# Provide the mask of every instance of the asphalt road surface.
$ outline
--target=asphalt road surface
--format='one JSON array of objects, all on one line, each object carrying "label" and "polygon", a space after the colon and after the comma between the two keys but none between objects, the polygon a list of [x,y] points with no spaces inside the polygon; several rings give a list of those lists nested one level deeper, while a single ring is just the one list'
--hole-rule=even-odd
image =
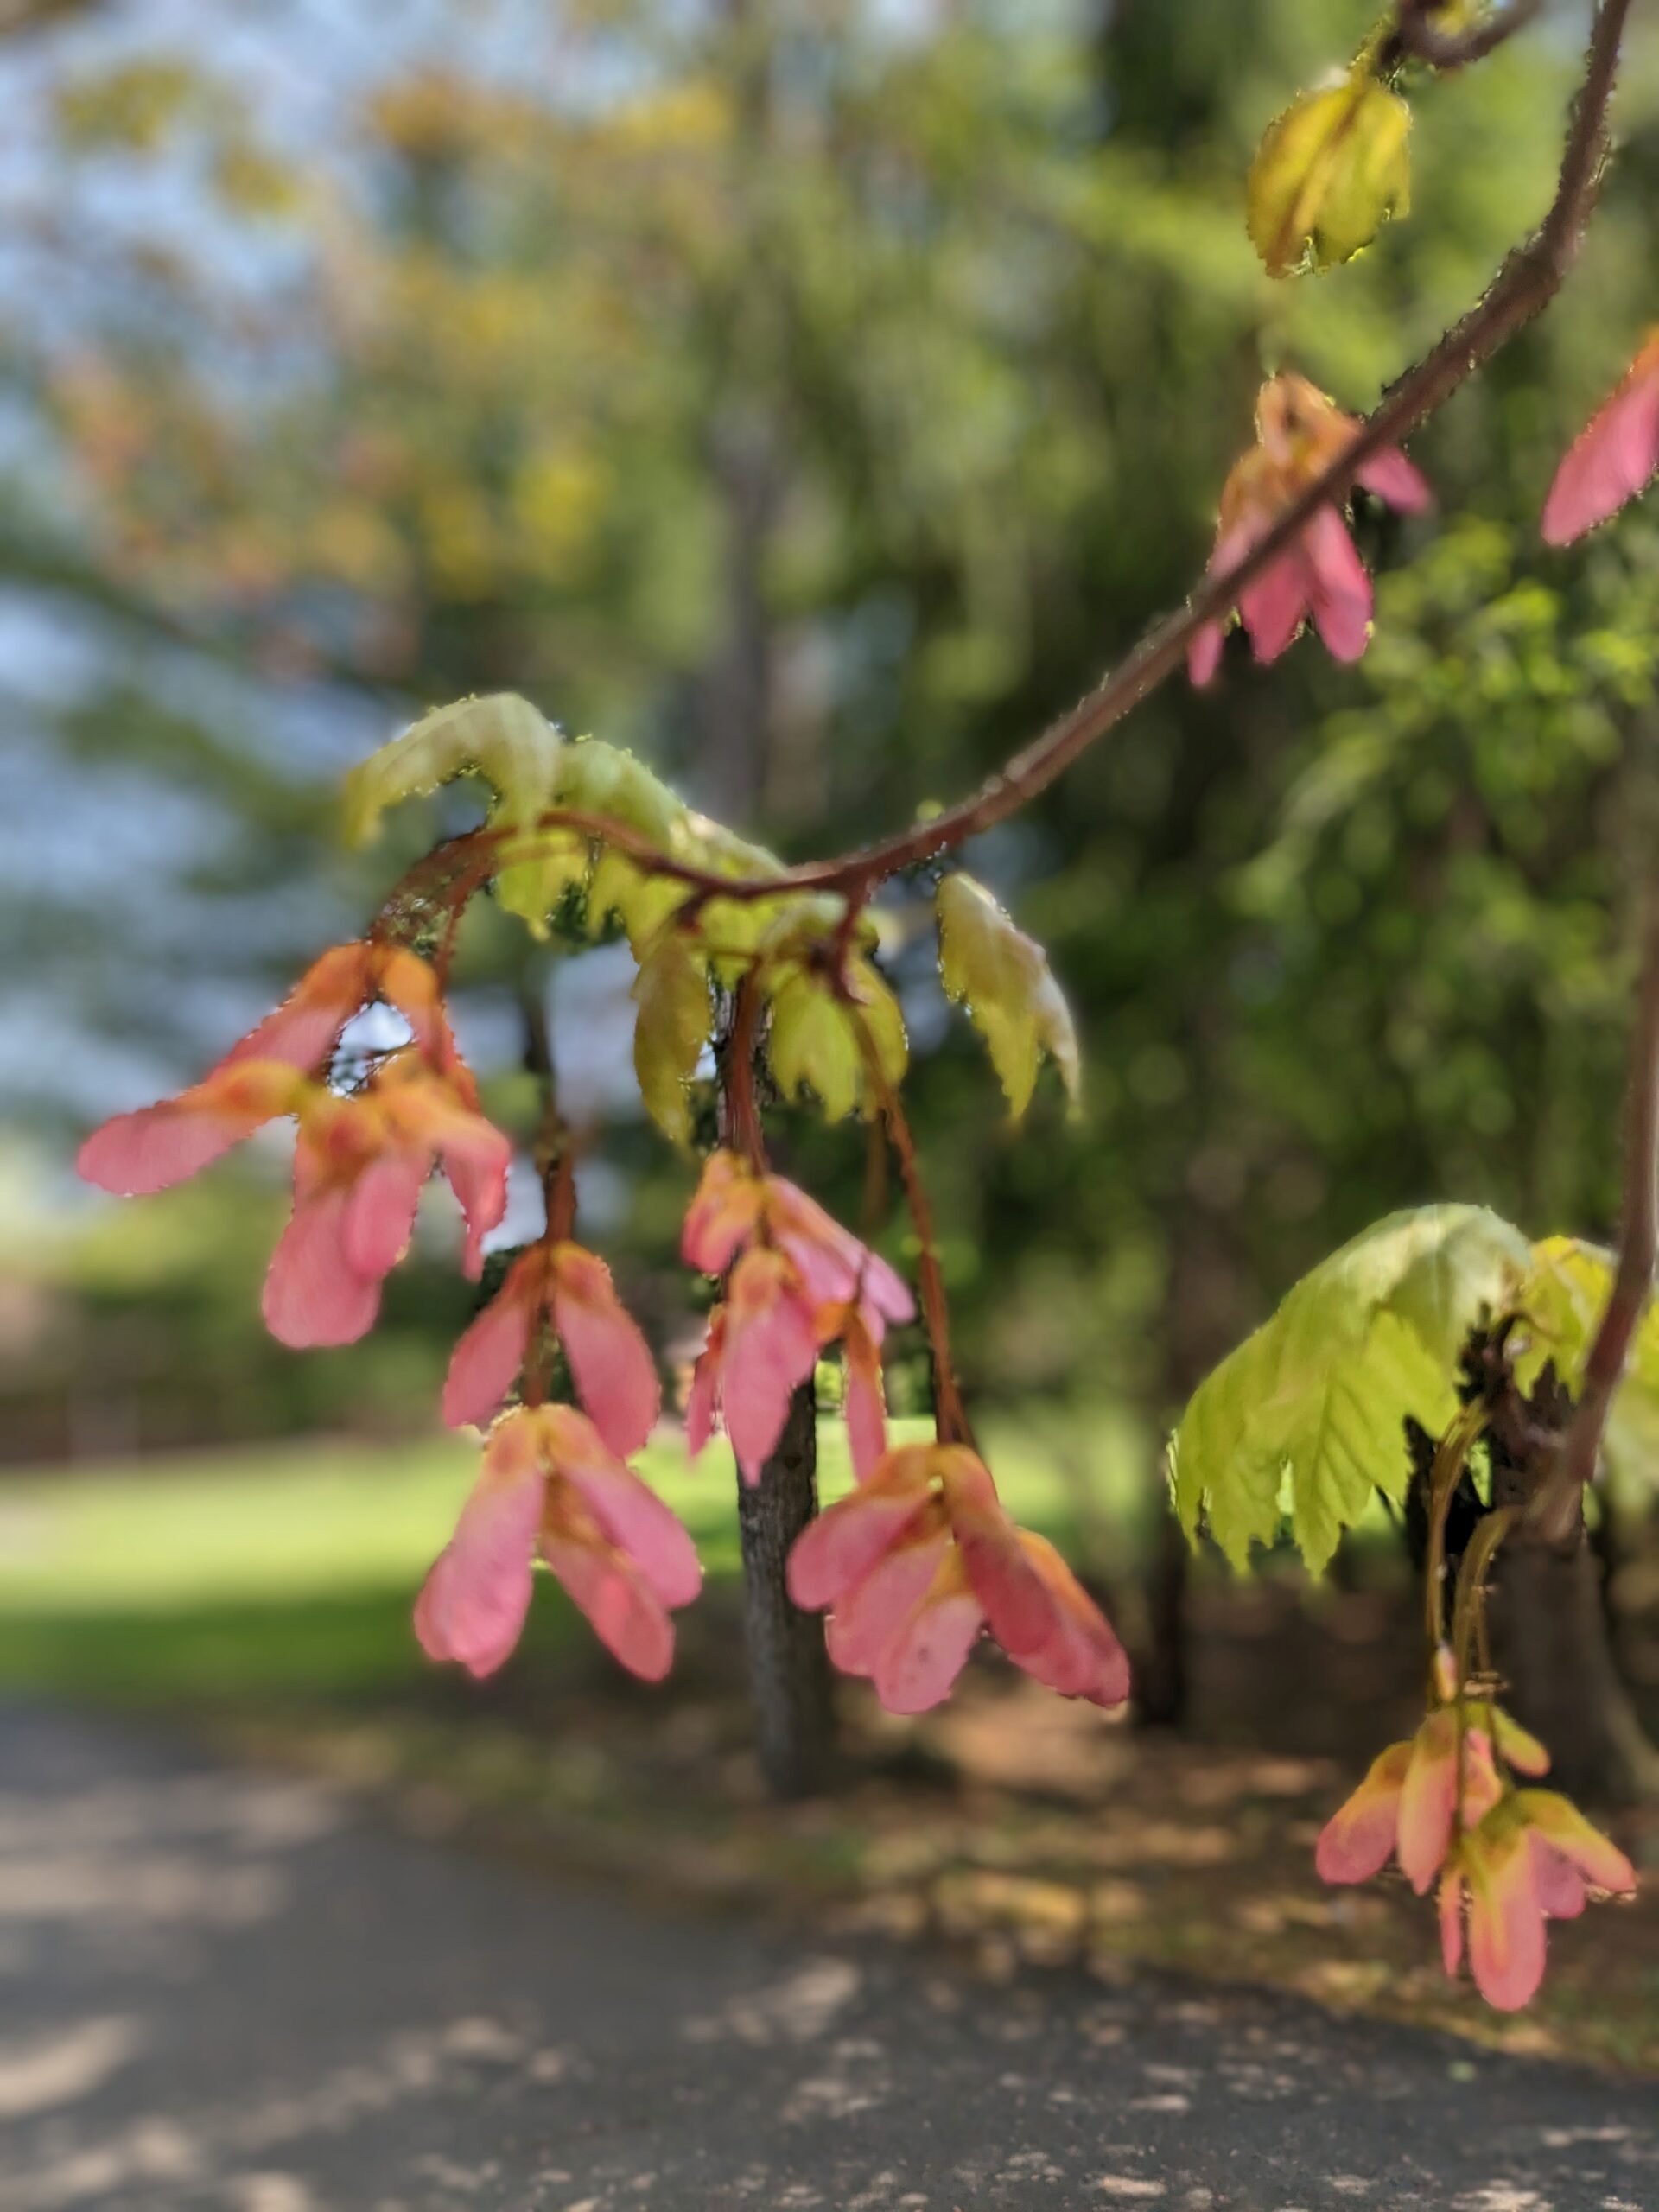
[{"label": "asphalt road surface", "polygon": [[1053,1971],[994,1991],[917,1954],[776,1941],[725,1921],[689,1918],[533,1877],[391,1830],[325,1786],[227,1767],[165,1738],[31,1707],[0,1706],[0,2209],[22,2212],[979,2212],[1148,2207],[1196,2212],[1659,2212],[1659,2091],[1325,2013],[1297,2002],[1154,1978],[1119,1989]]}]

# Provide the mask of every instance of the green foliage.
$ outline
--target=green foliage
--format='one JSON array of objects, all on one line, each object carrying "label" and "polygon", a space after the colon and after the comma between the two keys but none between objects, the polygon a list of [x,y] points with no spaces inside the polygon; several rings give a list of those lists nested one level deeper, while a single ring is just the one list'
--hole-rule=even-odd
[{"label": "green foliage", "polygon": [[713,1014],[707,967],[682,935],[671,926],[662,930],[653,945],[641,960],[633,988],[637,1008],[633,1054],[635,1072],[647,1110],[664,1133],[677,1146],[687,1146],[690,1135],[690,1083],[711,1037]]},{"label": "green foliage", "polygon": [[[356,844],[369,841],[387,807],[465,774],[476,774],[490,785],[494,794],[487,826],[505,837],[509,854],[514,833],[534,832],[538,820],[555,803],[562,747],[561,734],[525,700],[510,693],[464,700],[432,711],[353,770],[346,779],[345,807],[348,838]],[[544,830],[537,833],[534,856],[505,860],[496,872],[497,894],[504,908],[524,920],[535,936],[546,936],[549,917],[569,886],[587,874],[588,843],[577,836],[557,837]]]},{"label": "green foliage", "polygon": [[1044,1054],[1053,1059],[1075,1111],[1081,1085],[1081,1058],[1075,1026],[1041,946],[1016,927],[988,891],[963,872],[946,874],[937,891],[940,975],[948,996],[964,1007],[984,1037],[1014,1122],[1024,1117]]},{"label": "green foliage", "polygon": [[1408,1413],[1437,1433],[1455,1410],[1454,1376],[1464,1339],[1481,1316],[1510,1311],[1522,1298],[1532,1268],[1532,1249],[1521,1232],[1481,1207],[1440,1205],[1395,1214],[1363,1233],[1295,1284],[1272,1317],[1201,1383],[1181,1420],[1172,1446],[1173,1498],[1183,1526],[1193,1535],[1203,1516],[1217,1543],[1237,1567],[1247,1564],[1253,1543],[1272,1543],[1285,1519],[1311,1570],[1322,1571],[1344,1531],[1363,1515],[1375,1491],[1399,1500],[1410,1474],[1400,1425]]},{"label": "green foliage", "polygon": [[1658,827],[1653,715],[1659,650],[1649,613],[1659,568],[1659,536],[1636,515],[1585,564],[1534,563],[1508,529],[1472,517],[1447,524],[1416,563],[1382,582],[1376,634],[1353,696],[1281,752],[1281,806],[1274,832],[1233,878],[1233,895],[1260,964],[1243,1081],[1263,1116],[1320,1157],[1323,1173],[1357,1206],[1396,1195],[1376,1171],[1386,1160],[1421,1187],[1462,1191],[1519,1218],[1590,1224],[1611,1220],[1618,1202],[1618,1150],[1605,1139],[1618,1114],[1634,957],[1629,896]]},{"label": "green foliage", "polygon": [[[1612,1291],[1614,1271],[1612,1255],[1595,1246],[1571,1237],[1554,1237],[1540,1243],[1523,1300],[1529,1342],[1516,1369],[1523,1383],[1529,1383],[1548,1359],[1572,1389],[1579,1388],[1590,1345]],[[1610,1412],[1604,1447],[1613,1478],[1621,1487],[1651,1499],[1659,1494],[1659,1306],[1650,1301],[1635,1337],[1625,1371]]]},{"label": "green foliage", "polygon": [[773,1077],[786,1098],[811,1091],[829,1120],[835,1122],[856,1109],[868,1116],[877,1110],[867,1056],[873,1055],[884,1084],[895,1088],[903,1079],[908,1062],[908,1045],[902,1013],[894,995],[868,959],[854,958],[848,964],[849,998],[844,999],[804,962],[787,963],[770,987],[772,1016],[767,1051]]},{"label": "green foliage", "polygon": [[[1529,1389],[1547,1362],[1574,1392],[1613,1283],[1610,1255],[1570,1236],[1529,1245],[1521,1231],[1484,1208],[1440,1205],[1395,1214],[1367,1230],[1298,1281],[1270,1319],[1219,1365],[1194,1394],[1171,1442],[1172,1483],[1177,1512],[1191,1537],[1203,1522],[1236,1566],[1246,1566],[1253,1543],[1272,1543],[1285,1521],[1312,1571],[1322,1571],[1344,1529],[1357,1523],[1375,1491],[1398,1502],[1410,1476],[1401,1427],[1408,1414],[1437,1434],[1452,1417],[1458,1364],[1470,1330],[1483,1320],[1516,1317],[1510,1339],[1518,1382]],[[1659,1477],[1659,1306],[1648,1306],[1608,1422],[1607,1454],[1621,1478],[1651,1486]]]},{"label": "green foliage", "polygon": [[[935,10],[893,37],[872,9],[679,22],[658,8],[572,11],[568,81],[601,98],[528,97],[476,54],[467,9],[435,10],[434,38],[363,42],[357,3],[327,13],[361,54],[323,121],[293,230],[282,347],[230,280],[261,248],[195,260],[144,234],[111,283],[109,194],[160,168],[187,209],[201,156],[188,118],[138,156],[64,140],[44,207],[20,210],[63,262],[57,315],[14,333],[6,390],[41,434],[1,515],[13,575],[205,641],[281,700],[294,676],[429,701],[513,689],[618,741],[798,853],[849,844],[988,772],[1192,583],[1265,359],[1297,366],[1358,408],[1442,333],[1542,205],[1574,53],[1543,36],[1412,93],[1419,222],[1395,226],[1317,287],[1269,283],[1240,223],[1240,183],[1265,124],[1364,29],[1352,0],[1260,0],[1242,43],[1237,0],[1185,0],[1178,41],[1161,10]],[[1299,648],[1262,681],[1241,666],[1219,704],[1169,685],[1036,808],[996,861],[1068,986],[1088,1059],[1089,1122],[1010,1145],[964,1076],[973,1042],[950,1034],[909,1073],[906,1102],[933,1175],[966,1361],[994,1389],[1109,1364],[1108,1385],[1168,1406],[1300,1269],[1370,1217],[1435,1191],[1463,1190],[1518,1219],[1605,1225],[1628,966],[1617,920],[1618,870],[1652,842],[1650,717],[1635,700],[1651,654],[1654,564],[1634,517],[1569,568],[1527,550],[1553,458],[1628,353],[1633,303],[1655,294],[1653,86],[1638,70],[1621,92],[1622,150],[1567,313],[1548,317],[1415,450],[1441,496],[1441,516],[1381,541],[1378,635],[1357,672]],[[313,949],[320,907],[353,931],[382,885],[295,833],[322,779],[248,741],[251,721],[178,698],[223,756],[282,769],[232,789],[112,690],[57,743],[61,770],[46,799],[55,850],[88,745],[145,790],[213,804],[199,886],[16,885],[0,895],[13,960],[88,1029],[189,1073]],[[683,894],[605,853],[587,886],[594,931],[618,916],[638,956]],[[680,1171],[622,1126],[603,1139],[634,1197],[635,1251],[664,1252]],[[463,957],[462,990],[499,988],[523,949],[485,918]],[[859,1147],[830,1137],[813,1156],[814,1188],[849,1204]],[[76,1054],[40,1053],[23,1072],[63,1112]],[[85,73],[72,46],[39,41],[30,64],[53,92]],[[703,938],[765,931],[770,917],[712,903]],[[275,108],[286,57],[275,53],[236,118]],[[300,695],[329,760],[361,741]],[[135,651],[132,689],[171,681]]]}]

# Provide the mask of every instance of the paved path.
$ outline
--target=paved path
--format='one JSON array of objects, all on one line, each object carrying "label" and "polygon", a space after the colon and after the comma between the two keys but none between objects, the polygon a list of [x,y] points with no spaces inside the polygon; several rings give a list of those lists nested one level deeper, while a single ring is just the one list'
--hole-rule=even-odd
[{"label": "paved path", "polygon": [[957,2212],[1153,2206],[1207,2212],[1654,2212],[1659,2206],[1659,2094],[1260,1996],[1150,1980],[1120,1992],[1054,1973],[1006,1993],[957,1983],[935,1964],[896,1954],[777,1943],[728,1924],[662,1916],[381,1830],[324,1788],[221,1767],[168,1742],[29,1708],[0,1707],[0,2206],[13,2212]]}]

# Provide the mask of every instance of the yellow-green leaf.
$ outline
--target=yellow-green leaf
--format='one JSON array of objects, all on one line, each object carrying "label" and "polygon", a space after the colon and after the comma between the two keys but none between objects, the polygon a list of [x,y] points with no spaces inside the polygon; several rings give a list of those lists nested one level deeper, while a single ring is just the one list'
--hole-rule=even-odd
[{"label": "yellow-green leaf", "polygon": [[637,1011],[633,1050],[636,1075],[646,1108],[659,1127],[677,1144],[683,1146],[690,1139],[689,1085],[712,1033],[712,1007],[707,969],[678,931],[664,930],[642,962],[632,988]]},{"label": "yellow-green leaf", "polygon": [[[664,854],[676,858],[690,858],[692,817],[677,795],[628,752],[601,741],[585,737],[563,748],[556,785],[559,803],[588,814],[614,821],[640,835]],[[588,889],[588,919],[595,935],[603,931],[613,914],[620,918],[637,959],[657,937],[667,918],[690,896],[689,887],[671,877],[654,874],[613,845],[601,843]]]},{"label": "yellow-green leaf", "polygon": [[1338,86],[1303,94],[1268,128],[1253,162],[1247,186],[1247,225],[1251,241],[1271,275],[1282,277],[1308,267],[1322,271],[1348,260],[1370,243],[1385,220],[1409,212],[1411,114],[1406,101],[1375,79],[1363,62]]},{"label": "yellow-green leaf", "polygon": [[585,736],[561,747],[556,767],[555,792],[559,804],[594,816],[606,817],[635,831],[667,854],[691,817],[677,795],[630,752],[598,739]]},{"label": "yellow-green leaf", "polygon": [[985,1039],[1015,1121],[1022,1117],[1030,1102],[1044,1052],[1053,1059],[1075,1111],[1080,1090],[1080,1056],[1073,1020],[1039,944],[1018,929],[992,895],[976,880],[958,871],[944,878],[937,893],[941,976],[948,996],[964,1006]]},{"label": "yellow-green leaf", "polygon": [[885,1084],[895,1090],[902,1082],[908,1068],[908,1040],[902,1012],[896,996],[868,961],[859,957],[849,964],[849,981],[862,1022],[874,1044],[876,1060]]},{"label": "yellow-green leaf", "polygon": [[770,986],[772,1020],[766,1052],[774,1078],[785,1098],[812,1091],[829,1121],[839,1121],[855,1109],[868,1113],[875,1109],[861,1036],[868,1035],[884,1081],[892,1087],[903,1081],[909,1053],[901,1011],[893,993],[868,960],[852,961],[848,974],[855,1001],[850,1007],[833,994],[823,978],[808,967],[791,963]]},{"label": "yellow-green leaf", "polygon": [[[826,955],[838,938],[845,919],[845,901],[835,894],[798,892],[744,901],[710,897],[705,910],[704,938],[711,956],[745,965],[758,957],[776,972],[792,961],[811,965],[815,957]],[[874,918],[867,912],[858,918],[852,933],[852,944],[861,953],[874,950],[880,939]]]},{"label": "yellow-green leaf", "polygon": [[1514,1311],[1533,1271],[1533,1252],[1522,1233],[1484,1208],[1440,1205],[1391,1215],[1356,1238],[1294,1285],[1274,1315],[1209,1376],[1191,1400],[1172,1442],[1172,1481],[1177,1512],[1191,1536],[1204,1517],[1220,1548],[1242,1567],[1255,1543],[1271,1543],[1286,1520],[1312,1571],[1322,1571],[1341,1535],[1365,1510],[1374,1491],[1399,1499],[1410,1477],[1402,1426],[1408,1414],[1437,1433],[1454,1413],[1456,1363],[1465,1338],[1482,1314]]},{"label": "yellow-green leaf", "polygon": [[[1527,1336],[1515,1363],[1517,1378],[1529,1388],[1548,1360],[1572,1391],[1580,1389],[1586,1360],[1612,1290],[1616,1267],[1612,1254],[1581,1240],[1559,1236],[1543,1240],[1535,1247],[1533,1272],[1519,1300],[1527,1323]],[[1610,1410],[1606,1435],[1607,1459],[1618,1476],[1659,1483],[1659,1306],[1651,1298],[1633,1340],[1627,1364]]]},{"label": "yellow-green leaf", "polygon": [[[709,899],[702,912],[702,934],[718,980],[729,986],[738,979],[777,923],[780,907],[770,900],[722,900],[716,896]],[[766,849],[741,837],[704,815],[689,814],[682,833],[682,856],[710,873],[734,878],[760,879],[781,874],[784,864]]]},{"label": "yellow-green leaf", "polygon": [[816,1094],[828,1121],[839,1121],[853,1111],[863,1095],[866,1077],[858,1038],[844,1011],[818,979],[798,969],[792,970],[772,995],[768,1057],[774,1078],[783,1096],[793,1098],[807,1089]]},{"label": "yellow-green leaf", "polygon": [[[492,785],[495,797],[487,818],[489,828],[508,833],[528,829],[555,804],[562,747],[559,733],[531,703],[515,694],[496,694],[461,701],[431,712],[349,773],[345,785],[346,836],[356,844],[369,841],[386,808],[410,797],[427,793],[462,774],[475,774]],[[549,917],[571,883],[582,880],[588,866],[588,843],[579,836],[539,834],[531,855],[507,859],[496,874],[498,898],[504,907],[526,921],[534,934],[546,935]]]},{"label": "yellow-green leaf", "polygon": [[657,938],[668,918],[690,896],[689,887],[675,879],[648,872],[613,847],[601,847],[588,887],[588,906],[590,930],[598,936],[613,914],[620,920],[636,958],[642,958],[647,947]]},{"label": "yellow-green leaf", "polygon": [[685,828],[691,852],[701,864],[716,873],[736,878],[759,878],[782,874],[784,863],[768,849],[742,837],[712,818],[698,813],[689,813]]}]

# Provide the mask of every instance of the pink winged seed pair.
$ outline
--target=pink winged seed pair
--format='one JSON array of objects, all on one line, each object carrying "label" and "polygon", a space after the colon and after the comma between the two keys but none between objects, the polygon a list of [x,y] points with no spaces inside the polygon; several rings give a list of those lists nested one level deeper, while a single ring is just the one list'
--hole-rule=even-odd
[{"label": "pink winged seed pair", "polygon": [[[1238,614],[1257,662],[1267,665],[1283,654],[1309,620],[1332,658],[1345,663],[1363,657],[1370,639],[1374,602],[1372,584],[1338,505],[1320,505],[1291,544],[1248,583],[1239,595]],[[1257,399],[1256,442],[1235,465],[1223,490],[1218,531],[1206,574],[1224,575],[1267,536],[1279,518],[1338,455],[1359,425],[1306,380],[1287,372],[1270,379]],[[1610,518],[1659,474],[1659,332],[1646,341],[1624,378],[1574,442],[1557,470],[1543,512],[1541,534],[1551,546],[1566,546]],[[1425,478],[1397,448],[1383,448],[1357,471],[1357,483],[1402,514],[1420,513],[1432,502]],[[1213,681],[1220,664],[1227,623],[1217,619],[1201,626],[1188,649],[1189,674],[1200,688]]]},{"label": "pink winged seed pair", "polygon": [[[296,1122],[292,1214],[272,1256],[262,1302],[266,1324],[279,1340],[296,1348],[348,1344],[365,1335],[378,1316],[382,1283],[409,1247],[420,1195],[435,1164],[441,1164],[466,1218],[464,1269],[475,1279],[480,1271],[482,1240],[505,1213],[511,1146],[480,1112],[476,1086],[454,1042],[432,968],[402,947],[361,942],[334,947],[312,965],[286,1001],[232,1048],[200,1082],[174,1098],[109,1120],[83,1144],[77,1164],[83,1178],[118,1195],[149,1195],[186,1180],[270,1122],[289,1116]],[[362,1088],[345,1096],[325,1081],[346,1027],[367,1003],[391,1006],[409,1026],[410,1044],[383,1057]]]},{"label": "pink winged seed pair", "polygon": [[[1065,1692],[1116,1704],[1127,1694],[1127,1664],[1110,1628],[1050,1547],[1008,1521],[984,1465],[962,1447],[887,1449],[880,1353],[886,1329],[913,1318],[913,1300],[895,1272],[792,1183],[720,1151],[708,1161],[683,1233],[686,1262],[723,1281],[687,1407],[694,1455],[722,1421],[750,1483],[777,1445],[794,1394],[827,1349],[840,1347],[846,1370],[845,1412],[858,1490],[826,1517],[791,1570],[803,1603],[835,1609],[831,1649],[899,1710],[918,1711],[944,1697],[987,1625],[1024,1669]],[[476,1088],[454,1043],[433,969],[407,949],[369,940],[331,948],[284,1001],[186,1092],[106,1122],[81,1148],[81,1173],[105,1189],[133,1196],[180,1183],[273,1120],[295,1120],[294,1206],[268,1272],[264,1313],[275,1335],[295,1347],[355,1341],[374,1324],[383,1281],[407,1249],[423,1185],[441,1164],[464,1212],[466,1272],[480,1273],[482,1237],[503,1218],[511,1146],[480,1114]],[[523,1633],[537,1560],[550,1568],[620,1662],[646,1680],[661,1679],[673,1659],[672,1612],[698,1594],[702,1573],[688,1531],[627,1463],[648,1441],[662,1405],[657,1367],[602,1259],[550,1230],[519,1255],[454,1346],[444,1388],[445,1421],[488,1430],[478,1481],[416,1603],[416,1630],[427,1653],[484,1675],[501,1666]],[[390,1007],[407,1025],[408,1042],[373,1054],[353,1090],[330,1084],[348,1026],[369,1006]],[[542,1402],[553,1346],[561,1349],[580,1406]],[[521,1377],[524,1402],[502,1411]]]},{"label": "pink winged seed pair", "polygon": [[[1316,1870],[1330,1884],[1358,1884],[1376,1876],[1393,1855],[1419,1896],[1440,1879],[1439,1906],[1445,1969],[1455,1975],[1466,1949],[1476,1986],[1496,2010],[1517,2010],[1529,2002],[1543,1979],[1547,1922],[1580,1915],[1592,1888],[1620,1894],[1635,1889],[1637,1875],[1629,1859],[1560,1794],[1529,1785],[1550,1766],[1546,1749],[1490,1700],[1467,1695],[1459,1707],[1449,1651],[1436,1655],[1436,1699],[1413,1739],[1388,1746],[1319,1835]],[[1509,1769],[1529,1778],[1529,1786],[1516,1786],[1506,1778]]]}]

